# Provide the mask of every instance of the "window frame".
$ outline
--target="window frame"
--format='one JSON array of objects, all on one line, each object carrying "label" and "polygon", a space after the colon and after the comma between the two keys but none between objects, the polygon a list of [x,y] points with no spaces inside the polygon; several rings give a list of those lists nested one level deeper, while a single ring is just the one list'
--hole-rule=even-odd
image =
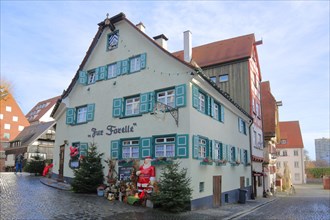
[{"label": "window frame", "polygon": [[[175,158],[176,154],[175,155],[176,147],[176,140],[175,136],[163,136],[161,137],[155,137],[154,142],[154,152],[155,158],[167,157],[171,158]],[[167,152],[168,147],[172,147],[172,155],[168,155]],[[161,151],[164,153],[161,155],[157,155],[157,151]],[[157,147],[162,147],[163,149],[161,150],[157,150]],[[157,142],[161,140],[161,139],[165,140],[162,142]]]},{"label": "window frame", "polygon": [[198,97],[199,105],[198,110],[203,113],[205,114],[206,112],[206,95],[200,91],[199,90]]},{"label": "window frame", "polygon": [[[140,157],[140,140],[138,139],[126,139],[121,141],[121,158],[124,159],[139,159]],[[129,157],[124,156],[124,148],[127,148],[129,151]],[[137,153],[137,157],[132,156],[134,155],[132,154]],[[137,150],[135,153],[134,149],[138,149]]]},{"label": "window frame", "polygon": [[222,83],[230,81],[229,80],[229,75],[227,74],[223,74],[219,75],[219,82]]},{"label": "window frame", "polygon": [[141,59],[140,55],[136,56],[135,56],[129,59],[129,71],[130,69],[129,73],[133,73],[138,72],[141,70]]},{"label": "window frame", "polygon": [[224,159],[223,152],[224,154],[223,144],[221,142],[215,141],[214,144],[214,159],[219,160],[224,160]]},{"label": "window frame", "polygon": [[87,85],[90,85],[95,83],[96,81],[96,74],[97,74],[95,69],[87,71]]},{"label": "window frame", "polygon": [[[76,107],[76,124],[80,124],[87,123],[87,105],[82,106]],[[84,110],[84,112],[80,112],[79,114],[79,110]]]},{"label": "window frame", "polygon": [[[159,102],[160,102],[169,106],[173,108],[177,107],[176,106],[176,93],[175,88],[169,88],[171,89],[162,90],[154,92],[156,93],[156,101]],[[164,94],[165,102],[159,100],[159,94],[161,94],[162,93],[166,93]],[[171,102],[167,101],[170,99],[173,101]],[[172,92],[172,94],[167,94],[170,92]],[[174,104],[171,104],[172,103]]]},{"label": "window frame", "polygon": [[[123,115],[128,116],[140,115],[140,105],[141,101],[140,96],[130,96],[132,97],[128,97],[124,98],[124,106],[125,110],[124,112],[125,114]],[[132,113],[128,114],[128,106],[132,106]],[[129,100],[133,100],[133,102],[128,105],[127,101]],[[137,99],[138,99],[138,101],[134,100]]]},{"label": "window frame", "polygon": [[[109,79],[116,78],[117,76],[117,62],[109,64],[107,66],[107,79]],[[110,69],[112,72],[111,76],[109,76]]]},{"label": "window frame", "polygon": [[212,82],[217,83],[217,76],[211,76],[209,77]]}]

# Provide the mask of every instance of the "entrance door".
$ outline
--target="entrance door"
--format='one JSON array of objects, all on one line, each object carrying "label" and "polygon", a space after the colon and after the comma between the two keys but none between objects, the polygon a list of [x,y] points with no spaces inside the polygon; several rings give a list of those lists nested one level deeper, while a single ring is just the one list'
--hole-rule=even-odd
[{"label": "entrance door", "polygon": [[217,207],[221,206],[221,176],[213,176],[213,207]]},{"label": "entrance door", "polygon": [[65,145],[61,145],[60,147],[59,160],[59,170],[58,181],[63,181],[64,179],[63,173],[64,171],[64,157]]}]

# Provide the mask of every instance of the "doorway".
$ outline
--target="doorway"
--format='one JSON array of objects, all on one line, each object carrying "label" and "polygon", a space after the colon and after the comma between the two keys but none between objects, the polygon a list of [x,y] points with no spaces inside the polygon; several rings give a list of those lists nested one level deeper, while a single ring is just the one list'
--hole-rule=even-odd
[{"label": "doorway", "polygon": [[63,182],[64,180],[64,174],[63,176],[64,170],[64,156],[65,150],[65,146],[64,144],[60,146],[59,161],[59,170],[58,181]]},{"label": "doorway", "polygon": [[221,188],[222,176],[213,176],[213,207],[217,207],[221,206]]}]

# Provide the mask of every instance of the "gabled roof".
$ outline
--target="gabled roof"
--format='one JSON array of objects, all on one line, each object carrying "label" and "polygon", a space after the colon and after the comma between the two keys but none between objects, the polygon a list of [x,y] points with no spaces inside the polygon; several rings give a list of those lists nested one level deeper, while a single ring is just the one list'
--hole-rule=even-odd
[{"label": "gabled roof", "polygon": [[21,146],[19,147],[26,147],[35,141],[43,134],[53,126],[56,122],[55,121],[51,121],[49,122],[42,123],[31,125],[29,126],[24,128],[21,132],[12,142],[20,141],[21,142]]},{"label": "gabled roof", "polygon": [[[243,113],[251,119],[253,118],[243,109],[236,103],[224,92],[214,83],[207,77],[199,67],[192,63],[188,63],[183,60],[175,56],[159,45],[156,41],[151,38],[138,28],[130,21],[126,17],[125,13],[120,13],[110,18],[110,22],[105,19],[105,21],[99,23],[99,28],[84,58],[77,71],[68,88],[64,90],[62,96],[57,102],[51,114],[53,117],[62,100],[69,95],[76,82],[78,81],[79,75],[79,71],[82,70],[92,52],[96,45],[104,29],[108,27],[112,30],[115,28],[115,24],[120,21],[124,20],[130,25],[134,28],[148,40],[156,46],[165,53],[188,67],[192,69],[213,87],[240,110]],[[109,24],[106,24],[106,20]]]},{"label": "gabled roof", "polygon": [[26,117],[30,123],[37,121],[38,121],[55,105],[58,99],[60,99],[61,96],[56,96],[56,97],[39,102],[26,114]]},{"label": "gabled roof", "polygon": [[281,140],[286,140],[286,144],[277,144],[276,147],[279,148],[304,148],[301,132],[300,128],[299,121],[287,121],[285,122],[279,122],[280,132]]},{"label": "gabled roof", "polygon": [[[246,35],[224,40],[218,41],[203,45],[192,48],[192,59],[202,68],[218,64],[244,59],[251,57],[253,50],[252,50],[255,43],[255,38],[254,34]],[[173,55],[182,60],[184,60],[184,51],[178,51],[173,53]]]}]

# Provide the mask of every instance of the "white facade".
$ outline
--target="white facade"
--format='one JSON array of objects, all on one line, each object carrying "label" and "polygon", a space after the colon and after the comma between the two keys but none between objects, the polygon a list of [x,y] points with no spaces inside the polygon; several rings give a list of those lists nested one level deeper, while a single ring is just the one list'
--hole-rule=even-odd
[{"label": "white facade", "polygon": [[[68,180],[74,177],[73,170],[68,166],[70,158],[69,146],[76,144],[87,147],[89,143],[96,143],[99,152],[105,153],[104,159],[139,159],[141,164],[146,156],[157,157],[156,143],[159,138],[170,140],[168,145],[172,146],[164,156],[181,162],[181,168],[187,168],[187,174],[191,179],[191,186],[193,190],[191,205],[192,209],[214,206],[214,198],[219,197],[220,202],[238,202],[238,188],[245,188],[250,190],[251,184],[250,148],[249,141],[251,118],[227,99],[201,74],[196,72],[194,67],[189,64],[180,61],[164,50],[124,18],[114,21],[115,30],[105,27],[99,36],[82,65],[75,81],[70,85],[68,93],[64,95],[61,103],[56,109],[53,116],[57,122],[53,173],[58,176],[60,168],[60,146],[65,144],[63,176]],[[154,107],[157,100],[162,101],[166,100],[167,104],[177,109],[178,119],[177,123],[169,112],[155,116]],[[84,79],[92,71],[99,71],[95,82],[84,86]],[[213,195],[214,185],[214,177],[220,176],[220,195]],[[118,32],[118,44],[109,50],[109,41]],[[111,64],[116,64],[119,71],[114,75],[110,74]],[[217,166],[215,161],[220,159],[229,161],[224,165]],[[156,165],[156,179],[160,178],[161,166]],[[207,166],[203,163],[204,157],[214,161]],[[105,65],[109,69],[105,74],[112,77],[102,76]],[[80,148],[80,154],[86,153],[86,148]],[[163,99],[164,91],[167,98]],[[82,123],[76,122],[82,119]],[[119,169],[119,163],[115,168]],[[105,168],[104,173],[109,172]],[[129,70],[125,69],[128,64]]]},{"label": "white facade", "polygon": [[282,149],[277,149],[279,155],[278,155],[276,164],[277,168],[277,172],[283,175],[285,163],[287,164],[290,172],[290,176],[292,184],[304,184],[306,181],[305,176],[304,155],[303,148],[280,148]]}]

